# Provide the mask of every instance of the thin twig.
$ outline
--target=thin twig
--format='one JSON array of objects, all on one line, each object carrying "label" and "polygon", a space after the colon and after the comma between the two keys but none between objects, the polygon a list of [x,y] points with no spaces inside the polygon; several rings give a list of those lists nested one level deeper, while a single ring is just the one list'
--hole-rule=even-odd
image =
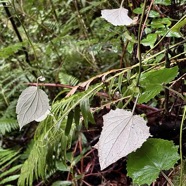
[{"label": "thin twig", "polygon": [[152,0],[148,9],[148,12],[147,12],[145,20],[142,26],[140,38],[141,40],[143,32],[144,31],[145,25],[147,21],[151,8],[154,2],[154,0]]},{"label": "thin twig", "polygon": [[174,186],[174,185],[166,175],[162,170],[161,172],[163,176],[167,181],[170,185],[170,186]]},{"label": "thin twig", "polygon": [[144,3],[143,11],[142,13],[140,22],[138,32],[138,45],[137,52],[137,56],[139,63],[139,68],[138,77],[136,85],[137,88],[139,85],[140,78],[141,74],[142,64],[141,47],[141,34],[142,26],[143,18],[145,14],[146,4],[147,0],[145,0]]}]

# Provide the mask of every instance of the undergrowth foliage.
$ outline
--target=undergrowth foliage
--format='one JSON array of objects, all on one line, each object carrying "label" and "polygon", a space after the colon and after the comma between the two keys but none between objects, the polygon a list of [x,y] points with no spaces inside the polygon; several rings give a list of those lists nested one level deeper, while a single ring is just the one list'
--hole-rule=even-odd
[{"label": "undergrowth foliage", "polygon": [[[126,181],[121,184],[150,184],[162,175],[169,184],[173,184],[163,171],[173,169],[172,176],[180,175],[179,185],[184,185],[182,144],[186,143],[182,139],[185,116],[185,97],[184,80],[185,76],[186,40],[186,2],[164,0],[144,1],[133,1],[129,4],[125,1],[112,1],[100,0],[88,1],[84,0],[64,1],[55,0],[45,1],[41,0],[37,1],[31,0],[26,2],[12,1],[0,1],[0,18],[2,34],[0,38],[1,45],[0,50],[0,177],[0,186],[6,184],[23,186],[42,185],[96,185],[105,184],[109,178],[109,172],[121,174],[120,170],[126,173]],[[152,130],[154,126],[161,127],[173,121],[178,125],[178,132],[177,136],[162,137]],[[181,163],[175,166],[180,157]],[[178,152],[178,145],[180,145],[180,156]],[[46,81],[40,81],[42,76]],[[151,156],[150,161],[145,156]],[[102,178],[99,172],[103,170]],[[127,160],[122,156],[129,156]],[[17,108],[18,120],[16,113],[16,104]],[[170,147],[162,149],[162,146]],[[137,163],[133,165],[134,159]],[[134,140],[138,139],[139,144]],[[175,138],[180,135],[180,139]],[[175,144],[169,140],[174,140]],[[178,181],[174,184],[178,186]],[[133,183],[128,177],[132,178]]]}]

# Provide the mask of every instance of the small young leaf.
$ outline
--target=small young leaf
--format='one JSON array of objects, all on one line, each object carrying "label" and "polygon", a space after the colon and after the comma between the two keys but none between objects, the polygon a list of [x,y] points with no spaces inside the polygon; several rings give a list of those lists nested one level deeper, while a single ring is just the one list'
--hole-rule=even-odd
[{"label": "small young leaf", "polygon": [[88,127],[88,123],[90,120],[91,123],[95,123],[94,118],[90,110],[89,98],[88,100],[88,98],[83,100],[80,102],[80,107],[83,117],[85,125],[85,127],[89,128]]},{"label": "small young leaf", "polygon": [[54,181],[56,182],[52,183],[52,186],[71,186],[72,184],[72,182],[70,181]]},{"label": "small young leaf", "polygon": [[132,11],[136,14],[142,14],[143,10],[141,7],[139,8],[140,7],[136,8]]},{"label": "small young leaf", "polygon": [[159,139],[148,139],[142,146],[142,147],[135,152],[131,153],[128,157],[127,164],[127,169],[128,175],[132,178],[134,183],[141,185],[146,184],[150,184],[157,179],[160,172],[160,171],[164,170],[168,170],[173,167],[175,163],[179,160],[178,147],[173,144],[173,142],[165,140]]},{"label": "small young leaf", "polygon": [[149,17],[153,18],[160,17],[160,15],[157,11],[151,10],[149,14]]},{"label": "small young leaf", "polygon": [[155,4],[167,5],[171,5],[171,0],[155,0],[154,3]]},{"label": "small young leaf", "polygon": [[149,131],[149,127],[147,127],[146,122],[143,118],[137,115],[133,115],[132,112],[121,109],[115,109],[117,110],[112,110],[107,114],[103,116],[104,123],[100,138],[98,144],[94,147],[98,148],[99,162],[100,162],[101,170],[105,169],[107,167],[121,158],[136,150],[136,149],[141,147],[141,146],[146,140],[150,135]]},{"label": "small young leaf", "polygon": [[131,24],[135,22],[128,16],[128,10],[122,7],[121,7],[117,9],[109,9],[101,10],[101,12],[102,18],[106,19],[109,22],[115,26],[131,25]]},{"label": "small young leaf", "polygon": [[21,94],[18,100],[16,108],[17,117],[20,128],[20,129],[27,124],[33,121],[38,119],[44,115],[45,115],[48,110],[50,109],[48,96],[47,96],[45,92],[37,87],[33,86],[26,88]]},{"label": "small young leaf", "polygon": [[148,33],[147,38],[146,38],[141,41],[141,45],[142,44],[145,46],[150,46],[150,48],[154,48],[153,47],[157,39],[157,34],[153,33],[154,34],[149,34]]}]

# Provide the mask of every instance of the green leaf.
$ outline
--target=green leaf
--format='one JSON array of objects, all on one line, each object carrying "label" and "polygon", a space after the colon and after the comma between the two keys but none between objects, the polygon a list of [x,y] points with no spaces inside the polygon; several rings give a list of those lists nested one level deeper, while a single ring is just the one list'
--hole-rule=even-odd
[{"label": "green leaf", "polygon": [[142,14],[144,6],[144,3],[142,3],[139,5],[141,6],[133,10],[134,13],[138,14]]},{"label": "green leaf", "polygon": [[123,34],[123,39],[126,39],[134,43],[137,43],[137,39],[136,41],[134,34],[133,36],[129,31],[125,31]]},{"label": "green leaf", "polygon": [[175,31],[180,32],[180,29],[186,25],[186,18],[178,22],[173,26],[172,30]]},{"label": "green leaf", "polygon": [[145,46],[150,46],[150,48],[154,48],[153,47],[157,39],[157,34],[153,33],[154,34],[148,34],[146,38],[141,41],[141,45],[142,44]]},{"label": "green leaf", "polygon": [[140,8],[136,8],[132,11],[136,14],[142,14],[143,10],[141,7]]},{"label": "green leaf", "polygon": [[21,93],[21,94],[18,100],[16,108],[17,117],[20,128],[20,129],[27,124],[31,122],[40,118],[48,112],[50,108],[49,104],[49,100],[48,97],[45,92],[37,87],[32,86],[27,88]]},{"label": "green leaf", "polygon": [[174,34],[174,37],[181,37],[182,36],[180,30],[180,29],[186,25],[186,17],[185,19],[178,21],[172,28],[170,32],[170,33]]},{"label": "green leaf", "polygon": [[171,23],[170,18],[162,18],[164,19],[158,18],[160,19],[154,19],[151,23],[151,28],[164,28],[166,24],[167,27],[171,25]]},{"label": "green leaf", "polygon": [[153,98],[157,95],[159,94],[162,89],[162,86],[160,85],[151,85],[153,86],[148,86],[148,89],[143,92],[140,96],[139,100],[137,101],[140,103],[148,102],[149,100]]},{"label": "green leaf", "polygon": [[166,36],[167,37],[172,37],[181,38],[182,37],[181,33],[176,31],[170,30]]},{"label": "green leaf", "polygon": [[77,85],[77,84],[79,80],[73,76],[63,72],[60,72],[59,75],[59,79],[61,84],[72,85],[73,86]]},{"label": "green leaf", "polygon": [[3,184],[4,186],[4,184],[18,179],[20,175],[13,175],[8,177],[7,177],[0,182],[1,186]]},{"label": "green leaf", "polygon": [[90,110],[90,107],[89,100],[90,99],[86,98],[80,102],[80,107],[84,120],[85,126],[88,127],[88,123],[90,120],[91,123],[95,123],[94,118]]},{"label": "green leaf", "polygon": [[69,172],[70,171],[70,167],[65,164],[65,163],[61,161],[57,161],[56,164],[56,166],[57,170],[65,172]]},{"label": "green leaf", "polygon": [[152,29],[147,27],[145,29],[145,33],[148,34],[152,32]]},{"label": "green leaf", "polygon": [[19,127],[18,124],[17,120],[9,118],[4,118],[0,119],[0,134],[4,134],[3,135],[7,132],[9,132],[18,128]]},{"label": "green leaf", "polygon": [[168,83],[175,78],[178,72],[178,67],[176,66],[172,68],[166,68],[158,70],[152,71],[145,73],[143,73],[140,80],[140,84],[143,89],[143,91],[138,101],[139,103],[143,103],[148,101],[153,98],[163,90],[163,86],[161,85]]},{"label": "green leaf", "polygon": [[79,125],[80,117],[80,110],[79,105],[78,107],[75,107],[74,111],[75,109],[74,114],[74,120],[76,121],[74,121],[77,126]]},{"label": "green leaf", "polygon": [[70,112],[68,115],[68,117],[65,130],[65,134],[67,137],[70,132],[73,120],[74,113],[75,112],[71,111]]},{"label": "green leaf", "polygon": [[171,5],[171,0],[155,0],[154,3],[155,4],[167,5],[165,6],[170,5]]},{"label": "green leaf", "polygon": [[129,155],[128,154],[127,166],[128,176],[130,176],[133,180],[133,182],[140,185],[145,184],[150,184],[158,178],[160,171],[164,170],[168,170],[173,167],[178,160],[179,160],[178,147],[174,145],[172,141],[165,140],[159,139],[153,139],[151,138],[146,141],[142,146],[142,147],[135,152],[134,152]]},{"label": "green leaf", "polygon": [[12,55],[19,51],[23,46],[23,43],[19,43],[15,44],[11,44],[10,46],[2,48],[1,50],[0,48],[0,58],[5,58],[3,59],[7,58]]},{"label": "green leaf", "polygon": [[6,166],[10,166],[11,163],[18,159],[20,155],[19,156],[20,150],[14,151],[16,150],[4,149],[0,148],[0,167],[1,165],[0,170],[1,172]]},{"label": "green leaf", "polygon": [[155,29],[160,28],[165,28],[165,25],[167,27],[171,25],[171,23],[170,18],[162,18],[164,19],[159,18],[157,19],[152,20],[151,25],[150,24],[151,28],[157,28]]},{"label": "green leaf", "polygon": [[73,183],[70,181],[57,181],[53,183],[52,186],[71,186]]},{"label": "green leaf", "polygon": [[23,164],[14,166],[8,170],[3,172],[2,174],[1,172],[0,179],[1,179],[6,176],[15,172],[16,170],[18,172],[22,166],[22,165]]},{"label": "green leaf", "polygon": [[157,11],[151,10],[149,14],[149,17],[153,18],[160,17],[160,15]]}]

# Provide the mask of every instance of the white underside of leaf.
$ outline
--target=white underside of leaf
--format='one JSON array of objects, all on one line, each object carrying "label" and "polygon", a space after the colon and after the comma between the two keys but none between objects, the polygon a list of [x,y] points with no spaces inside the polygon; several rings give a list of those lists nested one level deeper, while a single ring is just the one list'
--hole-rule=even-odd
[{"label": "white underside of leaf", "polygon": [[95,145],[96,148],[98,148],[99,162],[100,162],[101,170],[105,169],[107,167],[121,158],[126,156],[130,153],[141,147],[142,145],[147,139],[150,135],[149,131],[149,127],[146,125],[146,121],[141,117],[137,115],[132,115],[132,112],[121,109],[115,109],[117,110],[112,110],[107,114],[103,116],[104,123],[100,138],[98,144]]},{"label": "white underside of leaf", "polygon": [[33,86],[26,88],[21,94],[18,100],[18,102],[16,108],[17,117],[20,128],[33,121],[36,120],[44,115],[50,109],[48,97],[46,93],[42,90],[37,87]]},{"label": "white underside of leaf", "polygon": [[35,120],[35,121],[40,122],[44,120],[45,118],[46,120],[46,117],[50,114],[50,110],[51,108],[47,110],[43,115],[36,119]]},{"label": "white underside of leaf", "polygon": [[106,19],[109,22],[115,26],[130,25],[134,22],[128,15],[128,10],[122,7],[121,7],[117,9],[109,9],[101,10],[101,12],[102,18]]}]

